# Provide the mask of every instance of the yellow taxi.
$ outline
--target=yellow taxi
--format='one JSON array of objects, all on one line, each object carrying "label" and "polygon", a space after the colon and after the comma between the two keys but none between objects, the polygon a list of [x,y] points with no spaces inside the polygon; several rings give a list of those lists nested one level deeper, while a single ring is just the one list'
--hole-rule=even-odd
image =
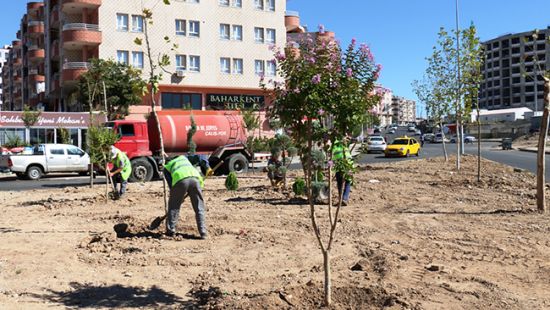
[{"label": "yellow taxi", "polygon": [[385,157],[396,156],[402,156],[409,157],[410,155],[414,155],[419,156],[420,152],[420,145],[417,140],[411,137],[403,136],[404,137],[399,137],[395,139],[389,144],[387,146],[384,152]]}]

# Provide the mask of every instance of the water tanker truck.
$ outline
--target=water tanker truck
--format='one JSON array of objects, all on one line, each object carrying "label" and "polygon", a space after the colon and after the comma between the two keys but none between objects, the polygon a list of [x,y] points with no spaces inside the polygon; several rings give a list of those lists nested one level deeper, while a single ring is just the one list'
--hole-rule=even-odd
[{"label": "water tanker truck", "polygon": [[[157,112],[162,134],[165,153],[170,155],[187,154],[188,150],[188,132],[191,127],[191,115],[193,115],[197,130],[193,137],[193,141],[196,145],[196,154],[208,158],[210,165],[214,166],[223,161],[222,165],[217,171],[223,173],[234,171],[238,173],[247,172],[248,164],[254,156],[246,149],[247,132],[243,126],[242,117],[239,111],[206,111],[172,110]],[[147,116],[147,120],[117,120],[106,123],[106,127],[110,127],[119,134],[120,139],[114,146],[127,154],[132,164],[132,173],[129,180],[133,182],[138,181],[147,181],[159,176],[159,165],[161,158],[161,144],[155,119],[152,114]]]}]

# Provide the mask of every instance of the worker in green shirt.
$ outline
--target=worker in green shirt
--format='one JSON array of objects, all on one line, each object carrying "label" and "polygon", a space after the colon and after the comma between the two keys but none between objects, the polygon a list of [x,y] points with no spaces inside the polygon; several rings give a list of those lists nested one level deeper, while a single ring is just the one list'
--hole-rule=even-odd
[{"label": "worker in green shirt", "polygon": [[[132,170],[131,163],[129,159],[126,154],[117,148],[113,146],[111,148],[111,161],[113,164],[113,171],[111,171],[110,175],[113,179],[114,186],[118,193],[118,198],[122,197],[125,193],[127,189],[128,180],[131,174]],[[120,189],[118,189],[119,185],[120,183]]]}]

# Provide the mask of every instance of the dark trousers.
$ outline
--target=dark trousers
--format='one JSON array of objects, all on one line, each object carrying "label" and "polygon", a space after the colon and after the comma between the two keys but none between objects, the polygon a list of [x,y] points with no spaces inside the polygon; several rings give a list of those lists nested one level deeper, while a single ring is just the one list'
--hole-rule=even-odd
[{"label": "dark trousers", "polygon": [[[337,172],[336,175],[337,185],[338,187],[339,197],[342,197],[342,200],[346,202],[349,200],[349,197],[351,189],[351,182],[345,179],[342,172]],[[342,186],[344,191],[342,196]]]},{"label": "dark trousers", "polygon": [[176,232],[176,227],[179,217],[180,209],[186,195],[188,195],[195,213],[195,216],[198,229],[201,236],[206,236],[207,234],[205,219],[205,211],[203,198],[199,180],[195,178],[187,178],[180,181],[173,186],[170,191],[168,217],[167,215],[166,225],[167,231],[174,233]]},{"label": "dark trousers", "polygon": [[[123,179],[120,173],[116,173],[118,174],[114,175],[113,180],[115,190],[117,190],[119,194],[119,196],[121,196],[126,192],[128,181]],[[118,189],[119,187],[119,183],[120,185],[120,189]]]}]

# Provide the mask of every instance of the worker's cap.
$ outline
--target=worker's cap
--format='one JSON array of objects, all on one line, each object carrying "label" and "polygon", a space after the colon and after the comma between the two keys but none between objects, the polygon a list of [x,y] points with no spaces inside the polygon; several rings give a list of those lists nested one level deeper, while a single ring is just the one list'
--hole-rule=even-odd
[{"label": "worker's cap", "polygon": [[114,159],[117,155],[119,151],[116,147],[112,146],[111,147],[111,158]]}]

